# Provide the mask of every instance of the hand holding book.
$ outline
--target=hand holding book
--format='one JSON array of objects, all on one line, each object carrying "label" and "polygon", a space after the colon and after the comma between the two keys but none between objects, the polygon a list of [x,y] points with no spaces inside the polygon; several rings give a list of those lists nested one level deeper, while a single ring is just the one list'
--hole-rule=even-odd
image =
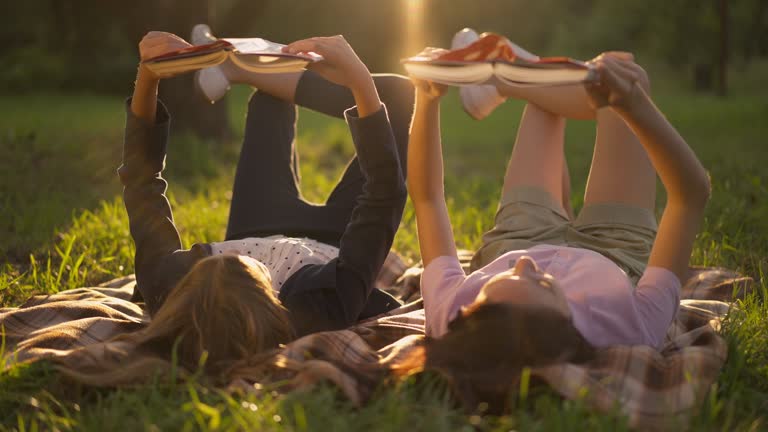
[{"label": "hand holding book", "polygon": [[646,71],[636,63],[632,54],[624,52],[606,52],[589,62],[595,68],[598,78],[585,86],[592,106],[596,109],[606,106],[611,106],[619,110],[630,110],[633,103],[643,92],[647,94],[650,90],[649,80]]},{"label": "hand holding book", "polygon": [[147,36],[151,34],[164,35],[175,38],[184,43],[167,45],[164,49],[152,50],[150,55],[142,58],[142,64],[144,68],[159,76],[171,76],[218,65],[228,60],[245,70],[258,73],[277,73],[294,72],[302,70],[310,63],[322,60],[322,56],[313,52],[291,53],[282,51],[285,45],[276,43],[260,38],[223,38],[204,45],[191,45],[177,36],[162,32],[150,32]]},{"label": "hand holding book", "polygon": [[147,60],[165,55],[170,52],[176,52],[191,48],[193,46],[183,39],[173,34],[159,31],[149,31],[142,39],[139,44],[140,68],[140,75],[157,80],[174,76],[175,73],[168,71],[157,71],[147,67],[146,62]]},{"label": "hand holding book", "polygon": [[308,67],[331,82],[351,88],[361,82],[370,80],[370,72],[347,42],[342,35],[328,37],[315,37],[293,42],[282,48],[282,52],[297,55],[312,53],[320,54],[325,61],[308,65]]},{"label": "hand holding book", "polygon": [[307,53],[315,53],[323,57],[323,61],[309,64],[308,68],[330,81],[349,88],[353,94],[357,106],[358,116],[363,117],[378,111],[382,105],[379,96],[369,71],[342,35],[328,37],[315,37],[294,42],[284,47],[282,51],[289,54],[299,55]]}]

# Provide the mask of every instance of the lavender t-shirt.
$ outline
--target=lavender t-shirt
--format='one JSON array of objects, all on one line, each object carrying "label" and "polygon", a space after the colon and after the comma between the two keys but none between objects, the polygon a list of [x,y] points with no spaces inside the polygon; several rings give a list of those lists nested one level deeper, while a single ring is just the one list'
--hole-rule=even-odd
[{"label": "lavender t-shirt", "polygon": [[441,256],[429,263],[422,275],[421,288],[425,306],[426,328],[428,336],[441,337],[447,330],[447,325],[457,314],[461,307],[473,302],[484,284],[495,275],[512,267],[519,257],[526,255],[534,259],[540,269],[552,275],[558,282],[564,293],[572,313],[574,325],[591,344],[597,347],[616,345],[647,345],[657,348],[663,343],[666,332],[678,309],[681,284],[676,275],[669,270],[659,267],[648,267],[635,287],[624,271],[609,259],[592,250],[550,245],[538,245],[533,248],[508,252],[484,267],[467,276],[463,271],[456,256]]}]

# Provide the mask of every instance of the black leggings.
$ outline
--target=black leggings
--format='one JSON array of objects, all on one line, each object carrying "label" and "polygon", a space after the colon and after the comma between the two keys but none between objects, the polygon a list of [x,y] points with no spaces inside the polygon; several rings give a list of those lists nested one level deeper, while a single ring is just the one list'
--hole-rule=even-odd
[{"label": "black leggings", "polygon": [[[308,237],[337,247],[361,192],[364,182],[357,158],[353,158],[324,205],[311,204],[302,199],[299,188],[298,156],[294,145],[297,113],[295,105],[276,98],[264,92],[256,91],[249,101],[244,140],[235,176],[226,240],[232,240],[250,237],[265,237],[278,234],[294,237]],[[399,75],[382,74],[372,76],[380,97],[387,108],[402,167],[405,172],[409,128],[413,107],[414,89],[408,78]],[[354,98],[348,88],[331,83],[309,70],[303,74],[298,83],[295,95],[296,104],[341,119],[345,110],[355,105]]]}]

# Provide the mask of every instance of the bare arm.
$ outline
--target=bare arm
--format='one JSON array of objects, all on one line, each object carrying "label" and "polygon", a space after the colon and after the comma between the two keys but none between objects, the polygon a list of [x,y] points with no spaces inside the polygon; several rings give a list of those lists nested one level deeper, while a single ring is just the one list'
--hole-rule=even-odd
[{"label": "bare arm", "polygon": [[408,160],[408,189],[415,211],[420,250],[424,266],[439,256],[457,256],[455,243],[444,194],[444,177],[442,151],[440,135],[439,100],[446,89],[431,83],[416,82],[416,101],[410,134]]},{"label": "bare arm", "polygon": [[648,80],[644,72],[628,55],[603,55],[595,61],[602,77],[599,85],[589,87],[590,95],[596,105],[610,105],[632,129],[645,149],[667,192],[667,202],[660,222],[656,240],[649,259],[649,266],[663,267],[675,273],[680,280],[685,280],[695,237],[698,232],[710,191],[709,179],[705,170],[690,147],[654,104],[640,83]]},{"label": "bare arm", "polygon": [[138,72],[130,108],[135,116],[150,123],[154,123],[156,118],[157,98],[159,84],[159,80],[140,65]]}]

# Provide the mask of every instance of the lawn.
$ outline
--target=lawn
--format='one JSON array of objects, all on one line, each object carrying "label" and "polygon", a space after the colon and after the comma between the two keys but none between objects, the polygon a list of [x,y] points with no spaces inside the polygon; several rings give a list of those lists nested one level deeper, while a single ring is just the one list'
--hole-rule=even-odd
[{"label": "lawn", "polygon": [[[120,159],[123,110],[122,98],[88,95],[40,94],[0,98],[0,306],[14,306],[30,295],[95,284],[133,271],[133,250],[115,171]],[[454,410],[438,384],[427,381],[382,389],[368,406],[356,410],[327,386],[307,393],[280,396],[267,392],[259,396],[233,397],[195,382],[177,384],[155,383],[135,389],[97,391],[63,385],[48,363],[43,362],[4,370],[0,376],[0,429],[37,430],[176,430],[180,429],[383,430],[614,430],[626,427],[621,416],[592,414],[578,401],[561,401],[544,390],[528,395],[510,415],[498,418]],[[768,93],[756,79],[741,81],[728,98],[689,93],[671,80],[655,87],[657,103],[687,139],[712,175],[713,194],[691,263],[726,266],[755,277],[759,289],[730,316],[723,331],[730,345],[729,359],[718,382],[690,426],[697,430],[755,430],[768,428],[768,306],[763,302],[768,289],[768,214]],[[522,104],[511,100],[483,122],[472,121],[460,109],[455,92],[448,95],[443,110],[447,195],[459,247],[477,248],[482,232],[490,227],[507,156],[511,150]],[[174,134],[169,150],[167,176],[176,219],[186,245],[223,238],[238,142],[206,142]],[[323,201],[353,150],[344,123],[302,111],[299,130],[303,192],[310,200]],[[573,181],[573,205],[579,209],[594,140],[593,122],[569,122],[566,147]],[[412,260],[418,260],[413,211],[408,206],[395,243],[396,249]],[[241,131],[247,90],[239,88],[229,99],[234,131]]]}]

